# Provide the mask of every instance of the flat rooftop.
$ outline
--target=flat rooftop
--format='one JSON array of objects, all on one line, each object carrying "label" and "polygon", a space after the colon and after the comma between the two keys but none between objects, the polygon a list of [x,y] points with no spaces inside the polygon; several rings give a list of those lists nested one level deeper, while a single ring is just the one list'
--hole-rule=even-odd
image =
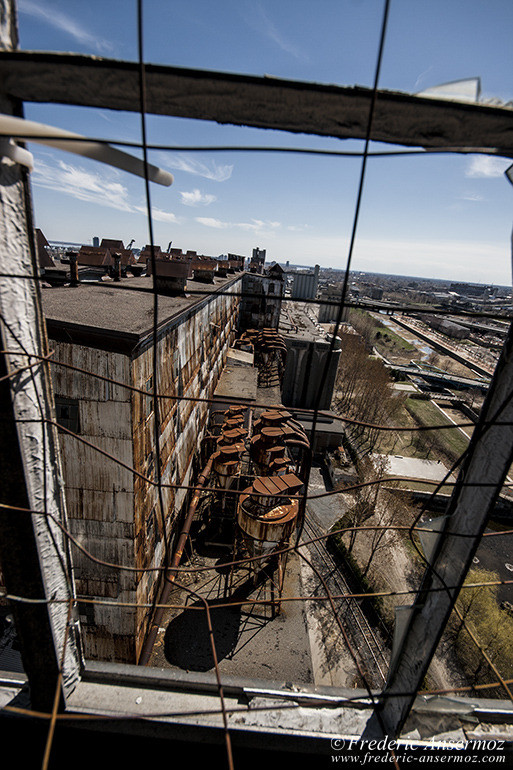
[{"label": "flat rooftop", "polygon": [[[143,276],[123,279],[119,282],[84,282],[75,287],[68,286],[47,288],[41,290],[44,313],[49,335],[52,339],[72,341],[105,349],[125,350],[127,352],[153,333],[153,309],[154,305],[153,284],[151,277]],[[189,279],[185,294],[171,296],[158,294],[158,325],[161,327],[174,320],[196,304],[206,301],[207,296],[231,286],[241,278],[242,273],[237,273],[226,278],[215,278],[212,284]]]},{"label": "flat rooftop", "polygon": [[305,341],[326,342],[326,331],[317,320],[318,310],[318,305],[303,302],[300,300],[295,300],[282,303],[278,332],[288,339],[292,339]]},{"label": "flat rooftop", "polygon": [[258,370],[255,368],[237,365],[231,366],[227,363],[222,372],[216,389],[214,395],[215,401],[220,401],[247,402],[255,401],[257,397],[257,384]]}]

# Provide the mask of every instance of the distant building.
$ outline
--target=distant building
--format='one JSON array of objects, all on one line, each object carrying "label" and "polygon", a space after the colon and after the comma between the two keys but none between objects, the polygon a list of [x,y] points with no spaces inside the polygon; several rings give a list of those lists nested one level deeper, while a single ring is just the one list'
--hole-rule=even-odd
[{"label": "distant building", "polygon": [[422,318],[429,326],[441,332],[454,339],[467,339],[470,335],[470,330],[466,327],[451,321],[441,318],[437,316],[423,315]]},{"label": "distant building", "polygon": [[252,261],[258,263],[259,263],[263,266],[265,264],[266,256],[266,250],[255,247],[252,252]]},{"label": "distant building", "polygon": [[[320,409],[330,409],[340,355],[341,341],[336,338],[331,357],[330,352],[331,339],[325,332],[315,328],[315,322],[306,324],[304,312],[288,304],[282,313],[280,331],[283,335],[287,350],[282,386],[282,402],[286,407],[311,409],[318,405]],[[328,368],[325,381],[318,401],[319,393],[327,362]]]},{"label": "distant building", "polygon": [[[319,300],[328,302],[331,304],[320,304],[318,316],[319,323],[329,323],[337,320],[339,311],[339,307],[342,297],[342,287],[340,286],[330,285],[321,291],[318,297]],[[348,310],[346,306],[343,312],[341,320],[343,321],[347,320]]]},{"label": "distant building", "polygon": [[244,277],[243,285],[245,296],[241,298],[240,315],[239,325],[241,329],[249,329],[278,328],[285,283],[285,274],[280,265],[275,264],[263,275],[247,273]]},{"label": "distant building", "polygon": [[451,291],[455,292],[461,295],[469,297],[482,297],[486,295],[489,288],[483,285],[464,283],[451,283],[450,287]]},{"label": "distant building", "polygon": [[317,400],[326,362],[329,354],[330,344],[327,340],[319,339],[313,339],[309,336],[287,334],[285,338],[287,349],[287,355],[282,387],[282,402],[286,407],[311,409],[317,406],[321,409],[330,409],[340,354],[340,343],[338,340],[330,361],[326,379],[318,402]]},{"label": "distant building", "polygon": [[366,295],[371,299],[378,300],[378,301],[382,300],[383,296],[383,289],[379,287],[366,287]]},{"label": "distant building", "polygon": [[294,274],[291,293],[292,299],[314,299],[316,296],[318,287],[320,266],[316,264],[313,272],[299,272]]}]

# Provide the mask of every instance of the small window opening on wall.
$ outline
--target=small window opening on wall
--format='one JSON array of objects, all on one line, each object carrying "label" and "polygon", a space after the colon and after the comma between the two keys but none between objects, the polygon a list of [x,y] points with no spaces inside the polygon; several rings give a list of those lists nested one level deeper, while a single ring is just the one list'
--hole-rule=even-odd
[{"label": "small window opening on wall", "polygon": [[56,418],[58,425],[77,434],[80,432],[79,409],[79,403],[77,399],[74,399],[56,396],[55,401]]}]

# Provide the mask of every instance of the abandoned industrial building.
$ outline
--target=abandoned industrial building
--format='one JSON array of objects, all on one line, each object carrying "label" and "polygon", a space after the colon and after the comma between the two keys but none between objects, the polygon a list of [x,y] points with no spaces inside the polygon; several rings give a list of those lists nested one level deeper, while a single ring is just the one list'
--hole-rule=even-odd
[{"label": "abandoned industrial building", "polygon": [[[484,685],[444,669],[450,617],[461,621],[450,642],[471,625],[457,602],[498,500],[509,517],[513,499],[504,494],[513,460],[513,344],[508,307],[493,335],[506,340],[493,375],[487,362],[478,378],[451,375],[413,361],[394,365],[373,348],[364,361],[429,378],[470,382],[481,411],[464,404],[473,421],[463,450],[445,475],[426,484],[449,491],[440,516],[420,505],[406,517],[403,501],[412,490],[393,485],[406,480],[383,474],[378,453],[361,454],[352,431],[427,434],[433,425],[374,422],[334,408],[350,349],[364,350],[356,325],[341,333],[352,303],[358,312],[397,309],[379,286],[369,288],[367,299],[380,298],[380,307],[349,302],[350,259],[342,266],[345,278],[334,286],[321,275],[321,252],[308,272],[266,261],[268,248],[229,244],[223,257],[192,241],[164,249],[153,242],[150,195],[145,202],[150,234],[139,251],[118,236],[118,227],[104,233],[96,226],[91,242],[52,249],[32,209],[30,154],[24,148],[23,105],[37,102],[123,111],[142,117],[142,159],[115,151],[113,166],[143,177],[146,187],[172,175],[148,163],[144,116],[152,114],[339,139],[364,139],[359,195],[363,188],[370,141],[442,153],[480,153],[513,158],[513,111],[508,107],[379,90],[379,65],[373,88],[354,88],[144,64],[141,0],[138,4],[139,61],[120,61],[94,56],[18,51],[15,0],[0,0],[0,89],[5,123],[0,180],[1,363],[0,526],[1,605],[0,656],[13,667],[0,672],[0,716],[25,765],[41,760],[46,768],[116,761],[128,765],[141,747],[160,763],[184,747],[191,763],[250,768],[272,760],[336,762],[357,757],[412,767],[416,757],[489,757],[505,763],[513,756],[511,679],[492,649],[476,642],[479,672],[488,676]],[[399,530],[415,553],[405,589],[376,590],[368,580],[371,558],[383,547],[382,571],[394,572]],[[93,158],[109,163],[110,144],[28,122],[34,141],[75,143]],[[476,329],[438,318],[436,308],[422,317],[453,340],[466,341]],[[414,393],[422,407],[429,398],[410,383],[387,381],[387,394]],[[362,533],[373,545],[367,565],[359,568],[354,538]],[[402,324],[413,335],[409,315],[423,323],[405,306]],[[508,579],[478,583],[474,588],[506,586]],[[431,333],[419,325],[419,340]],[[431,469],[441,461],[421,459]]]},{"label": "abandoned industrial building", "polygon": [[[156,343],[151,317],[154,296],[147,291],[150,276],[122,278],[118,283],[43,285],[42,296],[48,334],[53,350],[53,384],[62,456],[70,532],[90,553],[107,562],[131,565],[143,571],[124,573],[99,567],[81,553],[74,560],[74,576],[78,594],[92,598],[108,598],[139,605],[142,609],[81,604],[83,643],[86,657],[132,663],[138,662],[151,618],[146,606],[156,599],[167,541],[173,540],[189,496],[186,492],[203,463],[209,430],[219,430],[211,413],[234,404],[310,407],[318,393],[319,377],[312,376],[312,367],[320,374],[330,346],[324,340],[310,341],[288,328],[285,337],[278,334],[284,283],[283,271],[273,266],[258,274],[241,272],[242,260],[231,265],[232,276],[205,278],[205,263],[185,264],[175,257],[165,260],[157,248],[156,274],[159,278],[159,317]],[[290,469],[283,452],[298,433],[306,441],[305,429],[299,422],[286,440],[269,434],[270,427],[283,434],[284,419],[263,418],[263,449],[256,450],[258,470],[252,474],[272,476],[274,467],[281,475]],[[321,399],[321,408],[329,408],[340,350],[335,351]],[[159,456],[156,457],[154,385],[158,393]],[[230,433],[225,425],[222,463],[227,461]],[[240,431],[244,421],[231,414],[227,426]],[[232,461],[241,464],[241,434],[232,443],[238,448]],[[262,408],[254,413],[252,447],[259,447],[254,424]],[[340,444],[340,426],[331,437],[331,443]],[[156,384],[152,355],[158,356]],[[323,441],[324,433],[320,425],[316,445]],[[191,279],[177,277],[176,273],[195,276]],[[43,277],[52,281],[50,269]]]}]

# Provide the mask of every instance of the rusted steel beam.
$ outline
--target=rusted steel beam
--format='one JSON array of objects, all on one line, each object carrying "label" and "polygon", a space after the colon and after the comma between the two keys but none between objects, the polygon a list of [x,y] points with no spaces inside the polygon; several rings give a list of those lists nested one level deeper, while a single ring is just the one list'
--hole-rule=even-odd
[{"label": "rusted steel beam", "polygon": [[[364,87],[346,87],[288,80],[267,76],[261,77],[148,64],[145,68],[146,82],[146,111],[150,113],[308,134],[361,139],[366,137],[372,90]],[[443,148],[457,152],[480,151],[513,157],[513,109],[486,105],[454,102],[389,91],[379,91],[370,140],[432,149]],[[24,52],[0,53],[0,79],[11,96],[26,102],[51,102],[130,111],[140,111],[138,63],[105,59],[75,54]]]},{"label": "rusted steel beam", "polygon": [[513,324],[510,329],[467,453],[460,471],[446,514],[446,522],[414,603],[404,639],[388,677],[383,699],[369,721],[362,737],[369,739],[386,734],[393,738],[399,735],[430,664],[457,598],[459,589],[440,591],[445,586],[461,587],[513,460]]}]

